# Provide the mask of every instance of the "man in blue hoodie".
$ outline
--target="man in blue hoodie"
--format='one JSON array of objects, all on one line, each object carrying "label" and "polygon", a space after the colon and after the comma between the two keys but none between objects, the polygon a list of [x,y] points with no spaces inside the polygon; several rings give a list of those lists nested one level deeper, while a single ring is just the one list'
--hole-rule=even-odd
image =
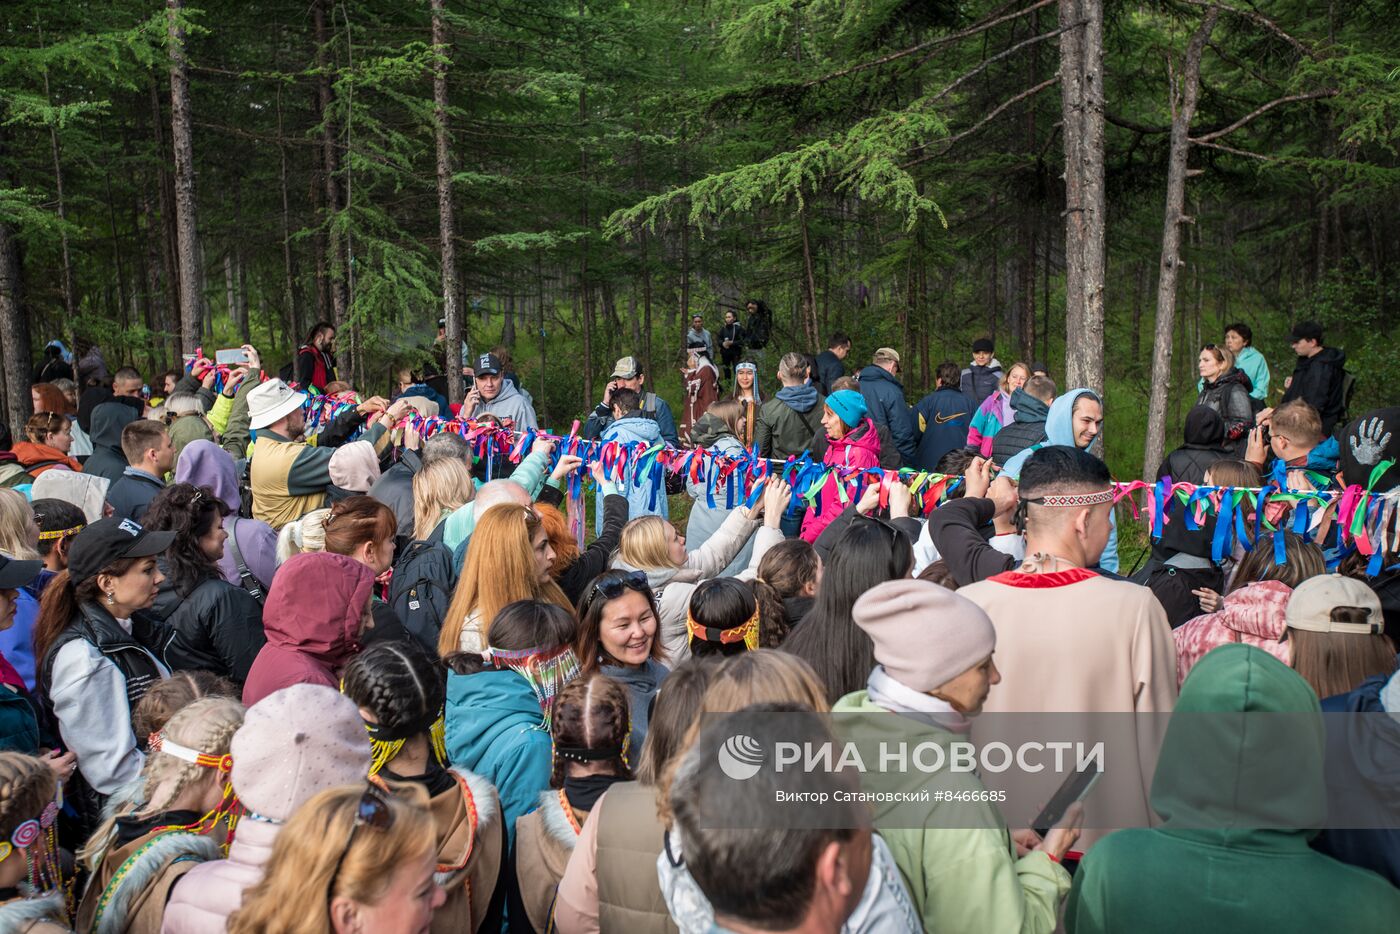
[{"label": "man in blue hoodie", "polygon": [[[1043,443],[1034,445],[1007,460],[1002,470],[1002,474],[1013,480],[1018,480],[1023,463],[1035,451],[1044,446],[1051,445],[1073,446],[1082,450],[1088,449],[1098,437],[1102,429],[1104,414],[1102,401],[1094,391],[1086,388],[1072,389],[1057,398],[1050,407],[1046,422],[1046,439]],[[1110,511],[1111,527],[1110,536],[1098,564],[1099,569],[1116,574],[1119,566],[1117,547],[1116,519]]]},{"label": "man in blue hoodie", "polygon": [[878,424],[887,427],[906,466],[913,465],[916,459],[916,434],[902,384],[897,378],[900,368],[900,355],[892,348],[884,347],[877,350],[872,359],[872,363],[859,373],[860,391],[866,402],[869,416]]},{"label": "man in blue hoodie", "polygon": [[[602,443],[615,442],[625,445],[640,444],[637,453],[664,441],[658,421],[640,411],[641,397],[634,389],[618,389],[611,393],[612,419],[601,435]],[[623,480],[624,491],[628,500],[630,520],[649,514],[669,518],[669,510],[664,478],[658,474],[653,485],[651,478],[643,477],[639,486],[633,475],[633,466],[630,462]],[[603,496],[596,497],[596,514],[595,533],[601,534],[603,519]]]}]

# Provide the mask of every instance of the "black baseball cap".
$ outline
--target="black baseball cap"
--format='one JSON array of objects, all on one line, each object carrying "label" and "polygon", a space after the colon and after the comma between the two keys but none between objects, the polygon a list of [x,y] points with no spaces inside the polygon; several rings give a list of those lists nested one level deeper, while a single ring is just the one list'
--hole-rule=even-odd
[{"label": "black baseball cap", "polygon": [[146,530],[133,520],[112,517],[100,520],[89,525],[73,538],[68,555],[68,568],[71,580],[76,583],[95,577],[101,570],[119,559],[153,557],[166,551],[175,540],[176,533],[172,531],[155,532]]},{"label": "black baseball cap", "polygon": [[0,590],[18,589],[30,583],[37,577],[44,566],[41,561],[33,560],[20,560],[12,559],[0,554]]},{"label": "black baseball cap", "polygon": [[474,369],[476,375],[499,375],[503,369],[502,361],[495,354],[487,353],[479,356],[476,367]]},{"label": "black baseball cap", "polygon": [[973,342],[972,347],[973,352],[985,352],[990,353],[994,351],[994,345],[992,340],[988,338],[979,338]]}]

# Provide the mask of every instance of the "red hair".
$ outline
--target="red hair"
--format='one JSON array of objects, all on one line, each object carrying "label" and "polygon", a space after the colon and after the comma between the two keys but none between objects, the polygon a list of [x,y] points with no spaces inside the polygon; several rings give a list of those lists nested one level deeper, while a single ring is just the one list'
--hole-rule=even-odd
[{"label": "red hair", "polygon": [[57,387],[50,383],[39,383],[32,385],[31,392],[38,397],[41,406],[37,411],[56,413],[62,415],[73,415],[73,408],[65,394]]}]

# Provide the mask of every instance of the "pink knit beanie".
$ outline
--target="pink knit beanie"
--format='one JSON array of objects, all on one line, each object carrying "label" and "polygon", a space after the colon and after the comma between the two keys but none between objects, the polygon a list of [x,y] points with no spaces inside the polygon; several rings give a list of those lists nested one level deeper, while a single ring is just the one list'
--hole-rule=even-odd
[{"label": "pink knit beanie", "polygon": [[986,659],[995,649],[996,635],[992,622],[980,606],[948,589],[930,582],[913,579],[901,579],[882,583],[864,593],[852,607],[853,621],[873,639],[875,659],[892,678],[909,688],[923,693],[937,689]]},{"label": "pink knit beanie", "polygon": [[253,813],[277,821],[286,821],[300,805],[319,792],[333,787],[364,782],[369,772],[371,753],[369,737],[355,703],[333,689],[322,685],[298,684],[276,691],[250,707],[243,724],[233,736],[230,751],[233,758],[232,784],[243,806]]},{"label": "pink knit beanie", "polygon": [[358,493],[367,493],[372,485],[381,476],[379,458],[373,444],[367,441],[356,441],[341,446],[334,451],[328,465],[328,472],[332,483],[341,489]]}]

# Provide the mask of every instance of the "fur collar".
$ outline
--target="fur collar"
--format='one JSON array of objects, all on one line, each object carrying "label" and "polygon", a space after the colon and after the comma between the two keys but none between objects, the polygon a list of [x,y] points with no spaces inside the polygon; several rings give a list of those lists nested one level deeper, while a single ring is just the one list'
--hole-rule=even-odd
[{"label": "fur collar", "polygon": [[0,905],[0,930],[9,931],[23,930],[27,926],[44,920],[68,929],[65,914],[63,893],[57,889],[40,896],[15,899]]},{"label": "fur collar", "polygon": [[480,824],[489,824],[499,819],[498,797],[495,787],[487,780],[464,768],[453,766],[448,770],[464,781],[470,794],[477,813],[477,819]]},{"label": "fur collar", "polygon": [[577,841],[578,833],[574,828],[570,813],[566,814],[564,810],[567,806],[558,789],[549,789],[540,793],[539,804],[539,811],[544,830],[551,839],[567,851],[572,851]]},{"label": "fur collar", "polygon": [[219,859],[222,855],[216,842],[208,837],[185,833],[164,833],[143,845],[126,861],[131,865],[118,883],[99,922],[94,928],[94,934],[120,934],[128,929],[133,903],[171,863],[183,860],[202,862]]}]

